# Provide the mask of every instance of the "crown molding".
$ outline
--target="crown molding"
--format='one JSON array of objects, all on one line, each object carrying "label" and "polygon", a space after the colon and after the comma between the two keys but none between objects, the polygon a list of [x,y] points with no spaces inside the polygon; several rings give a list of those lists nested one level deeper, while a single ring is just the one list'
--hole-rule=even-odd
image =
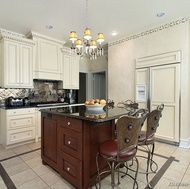
[{"label": "crown molding", "polygon": [[113,42],[108,43],[108,47],[120,44],[127,41],[142,37],[148,35],[161,31],[165,29],[166,29],[177,26],[186,22],[189,21],[189,17],[183,17],[183,18],[173,21],[170,22],[166,24],[164,24],[160,26],[150,29],[140,33],[135,34],[119,40],[117,40]]},{"label": "crown molding", "polygon": [[32,45],[35,45],[36,43],[36,42],[30,39],[27,39],[27,38],[16,35],[13,35],[9,33],[9,34],[5,32],[1,32],[3,33],[0,33],[0,39],[3,39],[1,38],[6,39],[7,39],[16,41]]},{"label": "crown molding", "polygon": [[25,36],[28,38],[33,38],[31,39],[38,38],[51,41],[53,42],[60,43],[62,45],[63,45],[67,42],[65,41],[60,40],[53,38],[52,38],[48,36],[43,35],[36,32],[31,31]]},{"label": "crown molding", "polygon": [[8,34],[14,36],[21,37],[25,37],[25,35],[14,32],[0,28],[0,33],[3,33]]}]

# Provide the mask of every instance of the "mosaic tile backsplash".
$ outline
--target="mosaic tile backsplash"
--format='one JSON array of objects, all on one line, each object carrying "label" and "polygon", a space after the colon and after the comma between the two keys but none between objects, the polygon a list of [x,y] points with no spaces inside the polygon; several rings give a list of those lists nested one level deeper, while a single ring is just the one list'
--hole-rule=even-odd
[{"label": "mosaic tile backsplash", "polygon": [[54,102],[58,101],[59,96],[60,97],[64,97],[65,95],[65,90],[58,90],[58,85],[57,81],[50,81],[38,80],[34,80],[33,85],[34,83],[34,88],[32,89],[0,89],[0,106],[4,106],[5,103],[5,99],[11,96],[14,97],[18,97],[23,98],[27,97],[32,100],[30,101],[32,102]]}]

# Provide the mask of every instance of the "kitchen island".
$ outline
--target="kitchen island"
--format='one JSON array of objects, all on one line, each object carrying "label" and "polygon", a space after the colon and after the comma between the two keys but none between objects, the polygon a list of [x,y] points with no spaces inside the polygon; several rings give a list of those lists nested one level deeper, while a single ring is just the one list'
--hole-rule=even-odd
[{"label": "kitchen island", "polygon": [[[103,110],[97,111],[87,109],[83,104],[79,106],[70,106],[55,108],[45,109],[41,110],[42,132],[41,145],[41,155],[43,164],[47,164],[58,172],[59,172],[62,177],[68,181],[78,189],[86,189],[91,188],[94,184],[94,180],[97,173],[96,168],[96,156],[98,149],[99,144],[107,140],[115,138],[115,120],[122,115],[127,114],[132,110],[130,109],[128,110],[124,108],[111,107],[105,106]],[[107,167],[107,164],[103,161],[100,160],[100,169],[103,169]]]}]

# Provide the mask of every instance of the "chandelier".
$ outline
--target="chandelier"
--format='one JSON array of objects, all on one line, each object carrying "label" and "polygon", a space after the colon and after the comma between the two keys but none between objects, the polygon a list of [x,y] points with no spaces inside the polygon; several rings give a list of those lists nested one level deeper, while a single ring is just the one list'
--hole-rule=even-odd
[{"label": "chandelier", "polygon": [[[77,34],[76,31],[71,31],[70,34],[70,40],[72,41],[71,52],[72,53],[74,53],[80,56],[81,58],[84,54],[85,55],[89,56],[90,60],[94,60],[97,59],[98,56],[100,56],[104,55],[104,49],[103,49],[101,44],[104,40],[104,36],[103,33],[98,33],[97,40],[94,40],[92,38],[91,33],[91,29],[87,26],[88,6],[88,0],[86,0],[86,28],[84,32],[84,35],[82,40],[77,38]],[[97,43],[95,42],[97,41]],[[98,45],[96,44],[98,43]]]}]

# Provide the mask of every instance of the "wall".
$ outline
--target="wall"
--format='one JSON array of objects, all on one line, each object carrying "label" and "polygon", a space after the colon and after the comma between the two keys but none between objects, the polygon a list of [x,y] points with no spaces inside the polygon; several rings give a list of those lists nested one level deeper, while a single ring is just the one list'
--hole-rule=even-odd
[{"label": "wall", "polygon": [[138,33],[120,40],[110,43],[108,49],[108,97],[116,102],[116,103],[122,100],[126,100],[128,99],[135,100],[135,85],[134,81],[135,65],[135,60],[139,58],[159,54],[180,50],[182,51],[181,74],[181,123],[180,144],[183,146],[190,146],[190,128],[189,124],[190,120],[188,116],[190,112],[190,96],[189,94],[190,90],[189,83],[190,79],[189,77],[190,73],[189,60],[189,39],[190,35],[189,30],[189,18],[180,18],[170,22],[143,32]]}]

